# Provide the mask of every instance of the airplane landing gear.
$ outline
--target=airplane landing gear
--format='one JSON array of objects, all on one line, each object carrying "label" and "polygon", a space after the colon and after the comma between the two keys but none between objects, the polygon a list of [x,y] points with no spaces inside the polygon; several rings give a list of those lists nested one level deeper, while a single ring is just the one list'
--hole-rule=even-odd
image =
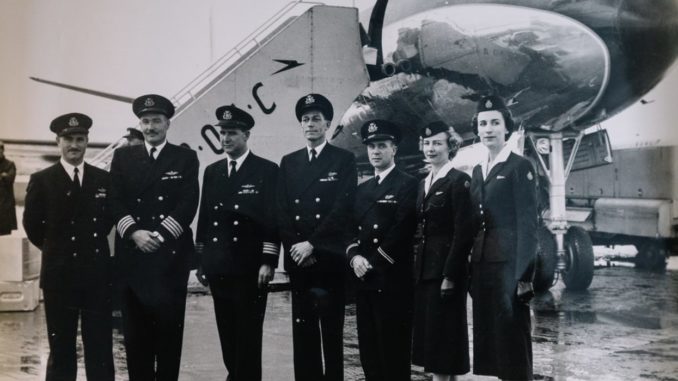
[{"label": "airplane landing gear", "polygon": [[594,257],[593,249],[591,240],[587,232],[579,226],[571,226],[565,236],[565,254],[566,268],[562,273],[562,278],[568,290],[579,291],[586,290],[592,282]]},{"label": "airplane landing gear", "polygon": [[533,285],[535,292],[544,292],[554,285],[556,278],[556,267],[558,260],[556,243],[552,234],[545,226],[540,226],[537,232],[537,256],[535,277],[533,283]]},{"label": "airplane landing gear", "polygon": [[[567,137],[561,132],[554,133],[544,132],[533,132],[528,134],[536,157],[549,180],[549,218],[548,229],[541,229],[538,233],[538,247],[537,272],[534,283],[536,290],[544,291],[552,285],[555,277],[560,276],[568,289],[576,291],[585,290],[591,283],[593,275],[593,264],[594,260],[592,242],[587,232],[581,227],[569,225],[566,213],[566,202],[565,183],[571,169],[583,136],[583,131]],[[564,138],[574,138],[575,142],[567,162],[564,160],[563,145]],[[543,156],[549,157],[547,166]],[[554,250],[556,259],[552,262]],[[552,233],[551,239],[546,237]],[[553,272],[549,275],[551,268]]]}]

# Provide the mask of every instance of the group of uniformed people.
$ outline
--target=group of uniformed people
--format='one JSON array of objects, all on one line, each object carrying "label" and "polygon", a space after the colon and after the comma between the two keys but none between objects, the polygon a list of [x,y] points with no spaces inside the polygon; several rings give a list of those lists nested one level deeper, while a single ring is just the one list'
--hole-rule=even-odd
[{"label": "group of uniformed people", "polygon": [[[488,157],[469,176],[453,168],[450,161],[462,141],[453,129],[441,122],[430,123],[420,131],[421,149],[432,170],[421,182],[396,167],[395,158],[403,131],[390,121],[376,119],[366,122],[360,130],[375,176],[359,185],[354,154],[327,143],[326,136],[333,117],[332,103],[322,95],[312,93],[301,97],[294,108],[307,146],[283,157],[280,166],[253,153],[247,146],[255,120],[245,111],[233,105],[218,107],[216,116],[225,157],[205,167],[201,193],[198,181],[199,162],[195,151],[169,143],[166,137],[175,108],[167,98],[151,94],[138,97],[132,105],[145,141],[115,150],[109,173],[83,162],[92,119],[76,112],[58,117],[50,125],[62,154],[59,163],[30,176],[23,221],[29,239],[44,252],[41,274],[50,349],[46,380],[76,380],[76,330],[81,319],[87,379],[114,380],[111,309],[113,272],[119,283],[129,380],[178,380],[188,275],[196,267],[199,280],[211,288],[224,364],[230,381],[261,380],[262,329],[266,306],[268,283],[272,280],[281,246],[292,292],[294,372],[296,381],[343,380],[343,332],[347,282],[354,283],[360,358],[366,380],[410,380],[410,363],[422,366],[439,381],[469,372],[466,294],[473,296],[474,373],[509,379],[533,379],[529,307],[537,219],[532,165],[511,152],[504,142],[515,126],[502,99],[491,95],[480,100],[474,123],[482,143],[488,148]],[[111,261],[107,234],[115,226],[115,262]],[[190,226],[198,211],[195,244]]]}]

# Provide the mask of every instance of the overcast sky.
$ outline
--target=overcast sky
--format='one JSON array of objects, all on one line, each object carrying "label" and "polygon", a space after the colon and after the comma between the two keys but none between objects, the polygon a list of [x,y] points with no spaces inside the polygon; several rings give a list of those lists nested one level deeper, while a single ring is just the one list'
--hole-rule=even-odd
[{"label": "overcast sky", "polygon": [[[66,112],[78,111],[92,116],[95,122],[89,138],[95,142],[113,142],[123,134],[125,128],[136,123],[130,105],[33,82],[27,77],[32,76],[131,97],[151,92],[171,96],[290,1],[276,0],[225,1],[221,0],[58,0],[0,0],[0,138],[52,140],[47,124],[55,117]],[[633,146],[643,142],[678,144],[678,134],[674,133],[676,117],[674,92],[678,89],[678,74],[675,66],[665,81],[645,98],[655,102],[645,105],[636,105],[606,123],[615,146]],[[372,5],[373,0],[334,0],[323,3],[364,8]]]}]

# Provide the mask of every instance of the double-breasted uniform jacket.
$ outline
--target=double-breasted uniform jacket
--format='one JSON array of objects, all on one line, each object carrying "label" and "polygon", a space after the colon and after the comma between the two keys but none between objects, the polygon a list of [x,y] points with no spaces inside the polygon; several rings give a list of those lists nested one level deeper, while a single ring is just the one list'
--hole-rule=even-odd
[{"label": "double-breasted uniform jacket", "polygon": [[[284,156],[281,160],[278,191],[278,216],[280,237],[285,247],[285,268],[288,272],[316,270],[320,271],[341,272],[345,271],[346,264],[345,245],[357,182],[357,175],[354,155],[347,151],[333,146],[328,143],[313,163],[309,163],[308,150],[304,148]],[[317,259],[317,263],[307,268],[299,267],[292,259],[289,251],[292,245],[304,241],[309,241],[314,247],[313,253]]]},{"label": "double-breasted uniform jacket", "polygon": [[480,165],[476,166],[473,171],[471,194],[473,200],[476,234],[473,247],[472,262],[510,262],[514,283],[519,280],[531,282],[534,274],[528,270],[536,255],[536,240],[537,220],[535,175],[530,161],[510,152],[506,161],[495,164],[484,179]]},{"label": "double-breasted uniform jacket", "polygon": [[17,224],[14,193],[13,186],[16,174],[16,168],[14,162],[4,158],[0,160],[0,173],[6,173],[6,176],[0,176],[0,234],[8,234],[13,230],[17,228]]},{"label": "double-breasted uniform jacket", "polygon": [[[121,281],[129,286],[143,299],[148,298],[152,301],[162,297],[170,289],[186,289],[186,273],[195,265],[192,231],[190,225],[197,210],[199,195],[198,172],[199,163],[195,151],[167,143],[153,162],[149,156],[144,145],[123,147],[115,150],[111,166],[112,187],[111,192],[111,210],[114,219],[117,223],[116,254],[119,258]],[[159,249],[152,253],[143,253],[136,246],[130,237],[134,232],[141,229],[158,232],[164,240]]]},{"label": "double-breasted uniform jacket", "polygon": [[412,240],[416,225],[415,207],[417,179],[395,168],[379,185],[374,177],[359,186],[357,191],[352,226],[358,227],[354,238],[347,249],[349,263],[357,255],[361,255],[367,259],[373,268],[365,275],[364,280],[356,283],[358,289],[392,289],[411,288],[412,278]]},{"label": "double-breasted uniform jacket", "polygon": [[257,276],[259,267],[263,264],[269,264],[274,270],[277,266],[279,251],[279,243],[275,215],[275,195],[277,183],[278,167],[275,163],[257,156],[250,152],[232,178],[228,177],[228,159],[224,159],[211,164],[205,169],[196,237],[196,241],[204,245],[200,260],[204,272],[209,275]]},{"label": "double-breasted uniform jacket", "polygon": [[86,163],[84,165],[81,189],[77,191],[73,186],[73,182],[62,165],[57,163],[32,175],[27,188],[23,222],[29,240],[42,250],[41,279],[41,287],[46,290],[51,289],[93,288],[109,286],[111,281],[111,261],[107,237],[113,225],[108,209],[111,181],[108,173]]},{"label": "double-breasted uniform jacket", "polygon": [[418,220],[421,238],[417,245],[417,250],[415,258],[415,281],[440,280],[445,277],[453,281],[455,285],[463,287],[466,282],[467,266],[473,236],[471,218],[472,209],[469,195],[470,177],[466,174],[453,168],[445,176],[435,181],[426,194],[424,190],[425,183],[423,179],[420,183],[417,200]]}]

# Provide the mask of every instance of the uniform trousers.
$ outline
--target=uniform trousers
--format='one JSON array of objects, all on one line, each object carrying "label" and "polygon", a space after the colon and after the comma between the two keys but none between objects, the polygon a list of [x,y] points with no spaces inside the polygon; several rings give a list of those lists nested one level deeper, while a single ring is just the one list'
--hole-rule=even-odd
[{"label": "uniform trousers", "polygon": [[293,341],[295,381],[343,381],[343,333],[345,302],[345,274],[341,272],[313,272],[297,271],[290,274],[292,294]]},{"label": "uniform trousers", "polygon": [[129,287],[124,287],[122,291],[123,324],[128,370],[130,381],[177,381],[179,374],[183,336],[186,295],[186,288],[173,290],[170,295],[160,298],[154,302],[142,301],[136,293]]},{"label": "uniform trousers", "polygon": [[394,290],[357,290],[356,295],[357,325],[358,333],[360,357],[366,381],[406,381],[410,380],[412,317],[412,302],[413,296],[411,290],[395,292]]},{"label": "uniform trousers", "polygon": [[47,364],[46,375],[46,381],[75,381],[77,374],[76,340],[79,318],[81,318],[81,329],[84,351],[86,375],[88,380],[114,381],[114,371],[112,347],[112,327],[111,288],[103,287],[64,289],[57,290],[51,289],[43,289],[45,311],[50,351]]},{"label": "uniform trousers", "polygon": [[254,381],[261,380],[262,374],[262,337],[267,298],[267,291],[257,288],[257,277],[249,277],[213,276],[209,275],[208,279],[213,299],[217,325],[221,345],[223,361],[228,371],[229,381]]}]

